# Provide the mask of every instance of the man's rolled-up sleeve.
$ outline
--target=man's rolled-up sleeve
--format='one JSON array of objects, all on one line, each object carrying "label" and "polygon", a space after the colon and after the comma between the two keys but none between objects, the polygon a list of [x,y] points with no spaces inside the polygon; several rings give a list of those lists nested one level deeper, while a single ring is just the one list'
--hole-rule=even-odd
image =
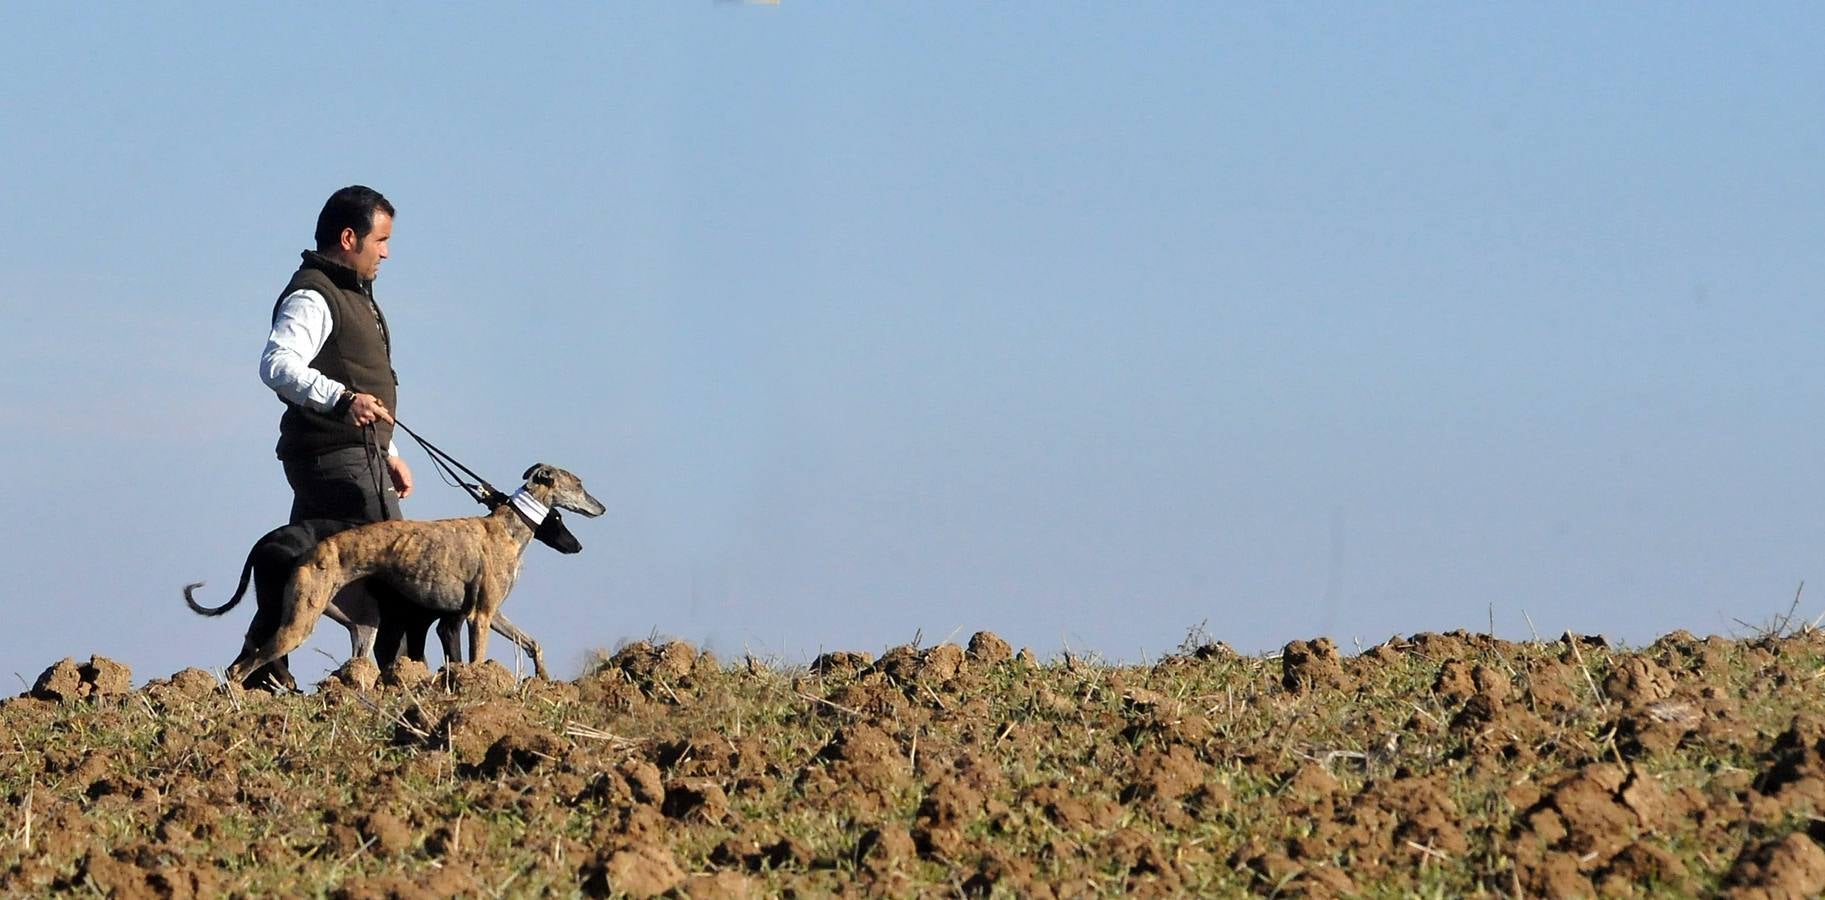
[{"label": "man's rolled-up sleeve", "polygon": [[284,399],[296,404],[329,414],[346,391],[344,385],[311,367],[310,363],[321,351],[333,328],[333,320],[326,302],[316,291],[299,290],[285,297],[278,308],[269,337],[261,357],[259,370],[261,380]]}]

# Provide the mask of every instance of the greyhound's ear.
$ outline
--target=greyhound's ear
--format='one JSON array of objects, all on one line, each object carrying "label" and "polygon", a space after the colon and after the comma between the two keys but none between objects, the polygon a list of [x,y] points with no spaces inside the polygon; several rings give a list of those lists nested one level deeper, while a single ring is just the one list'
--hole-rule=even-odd
[{"label": "greyhound's ear", "polygon": [[522,481],[537,481],[541,483],[549,484],[552,480],[545,464],[540,463],[532,466],[522,475]]}]

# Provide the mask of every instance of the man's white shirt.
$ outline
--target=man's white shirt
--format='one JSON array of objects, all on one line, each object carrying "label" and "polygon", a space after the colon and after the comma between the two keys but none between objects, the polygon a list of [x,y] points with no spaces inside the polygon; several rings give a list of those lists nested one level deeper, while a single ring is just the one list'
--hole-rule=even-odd
[{"label": "man's white shirt", "polygon": [[[285,400],[329,415],[348,387],[308,365],[320,352],[332,332],[334,321],[327,302],[317,291],[300,288],[282,299],[260,362],[261,381]],[[389,455],[398,456],[397,446],[389,443]]]}]

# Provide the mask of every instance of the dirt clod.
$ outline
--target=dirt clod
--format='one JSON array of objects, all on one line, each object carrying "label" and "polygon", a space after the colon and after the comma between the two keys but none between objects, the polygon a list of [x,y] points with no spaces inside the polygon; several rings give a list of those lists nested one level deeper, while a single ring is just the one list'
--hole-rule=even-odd
[{"label": "dirt clod", "polygon": [[34,684],[31,693],[32,697],[59,702],[69,702],[87,697],[91,688],[83,680],[79,665],[73,658],[66,658],[43,671]]},{"label": "dirt clod", "polygon": [[414,688],[427,682],[433,677],[425,662],[408,658],[402,654],[381,673],[380,683],[385,686],[399,688]]},{"label": "dirt clod", "polygon": [[692,900],[748,900],[762,896],[751,877],[736,871],[722,871],[712,873],[691,875],[686,878],[680,890],[683,896]]},{"label": "dirt clod", "polygon": [[982,631],[971,636],[967,648],[967,655],[972,661],[989,665],[1008,661],[1013,658],[1013,651],[1010,644],[992,632]]},{"label": "dirt clod", "polygon": [[507,732],[488,747],[479,767],[481,773],[487,775],[517,772],[530,772],[560,761],[568,746],[552,733],[538,730],[520,730]]},{"label": "dirt clod", "polygon": [[434,745],[446,746],[458,761],[473,764],[482,762],[493,745],[507,735],[527,730],[529,726],[523,708],[506,700],[490,700],[479,704],[459,707],[448,713],[438,724],[433,734]]},{"label": "dirt clod", "polygon": [[217,689],[218,681],[212,674],[200,668],[190,667],[176,673],[167,680],[164,692],[178,698],[193,700],[209,695]]},{"label": "dirt clod", "polygon": [[631,847],[607,852],[595,867],[604,893],[637,898],[648,898],[660,896],[674,889],[685,881],[685,873],[667,847],[651,844],[638,844]]},{"label": "dirt clod", "polygon": [[1342,687],[1347,681],[1334,643],[1328,638],[1318,638],[1311,641],[1292,641],[1282,649],[1283,685],[1288,691],[1301,692]]},{"label": "dirt clod", "polygon": [[810,668],[812,672],[821,675],[851,674],[867,668],[871,661],[867,654],[847,651],[836,651],[821,654],[814,660]]},{"label": "dirt clod", "polygon": [[79,664],[74,658],[65,658],[42,672],[34,684],[29,696],[56,702],[71,702],[83,699],[122,696],[132,691],[130,670],[126,666],[104,657],[92,656],[87,664]]},{"label": "dirt clod", "polygon": [[728,796],[721,786],[711,778],[680,779],[666,789],[662,812],[669,818],[714,824],[722,823],[730,814]]},{"label": "dirt clod", "polygon": [[374,689],[380,678],[379,668],[373,660],[366,657],[357,657],[349,660],[329,675],[328,679],[355,690],[364,691]]},{"label": "dirt clod", "polygon": [[675,683],[692,673],[697,654],[690,644],[678,641],[655,644],[645,641],[638,641],[626,645],[603,663],[603,668],[619,671],[635,684],[649,685],[655,682]]},{"label": "dirt clod", "polygon": [[128,667],[105,657],[93,656],[88,664],[81,668],[81,674],[84,681],[91,685],[91,695],[99,697],[121,696],[130,693],[132,689],[131,673]]},{"label": "dirt clod", "polygon": [[370,841],[372,851],[381,856],[392,856],[410,849],[414,836],[413,831],[393,813],[378,810],[361,818],[357,829],[364,839]]},{"label": "dirt clod", "polygon": [[1731,887],[1726,896],[1743,900],[1754,900],[1795,897],[1816,897],[1825,891],[1825,852],[1804,832],[1792,832],[1782,839],[1753,848],[1740,859],[1730,872],[1729,880]]},{"label": "dirt clod", "polygon": [[478,663],[446,664],[434,677],[434,681],[454,695],[467,697],[498,696],[512,692],[519,683],[512,672],[495,660],[488,659]]}]

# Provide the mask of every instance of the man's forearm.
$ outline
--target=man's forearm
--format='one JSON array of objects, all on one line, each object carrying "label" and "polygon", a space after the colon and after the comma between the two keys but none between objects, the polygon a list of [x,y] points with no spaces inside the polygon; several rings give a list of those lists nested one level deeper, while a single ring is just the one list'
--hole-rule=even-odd
[{"label": "man's forearm", "polygon": [[353,394],[343,384],[311,368],[286,349],[269,344],[260,364],[260,380],[285,400],[310,409],[332,415],[346,412],[348,400],[352,400]]}]

